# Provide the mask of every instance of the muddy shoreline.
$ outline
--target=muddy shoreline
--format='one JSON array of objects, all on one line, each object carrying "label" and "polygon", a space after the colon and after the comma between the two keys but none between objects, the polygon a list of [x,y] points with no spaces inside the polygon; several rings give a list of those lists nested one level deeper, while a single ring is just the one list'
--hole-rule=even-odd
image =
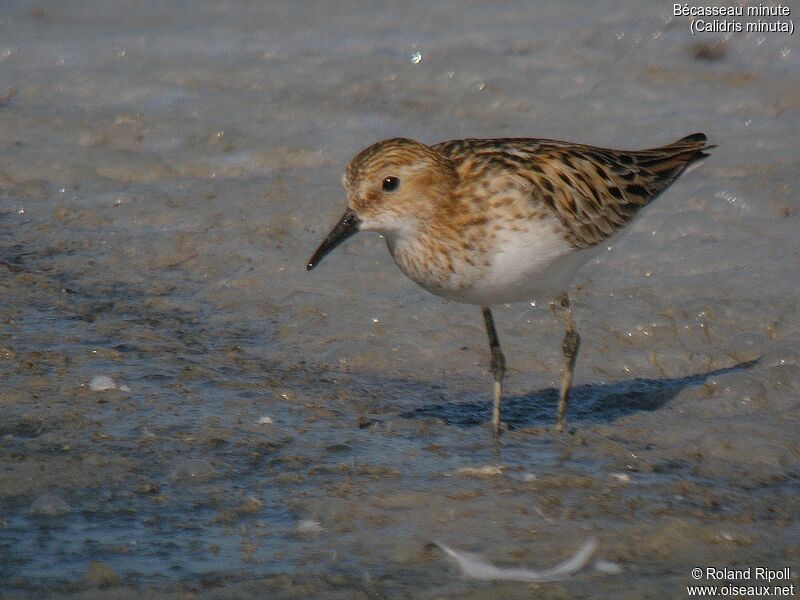
[{"label": "muddy shoreline", "polygon": [[[90,0],[71,5],[9,2],[0,18],[0,598],[531,598],[684,598],[695,566],[789,568],[796,586],[800,561],[800,316],[800,209],[796,180],[800,48],[797,37],[733,35],[720,47],[699,48],[683,20],[669,18],[668,8],[631,2],[607,3],[595,15],[564,4],[511,4],[495,11],[478,5],[420,3],[401,13],[383,5],[213,3],[128,3],[118,10]],[[431,297],[401,276],[377,237],[356,236],[310,275],[303,264],[342,209],[341,170],[355,152],[377,139],[403,134],[429,143],[455,137],[533,135],[618,147],[651,146],[702,129],[718,147],[711,158],[672,187],[622,239],[583,270],[573,290],[573,307],[583,339],[566,435],[553,433],[561,328],[546,307],[498,306],[495,316],[509,365],[506,433],[498,447],[489,435],[490,379],[480,312]],[[482,582],[464,576],[435,542],[479,555],[496,565],[542,570],[568,558],[590,537],[599,545],[590,564],[556,583]]]}]

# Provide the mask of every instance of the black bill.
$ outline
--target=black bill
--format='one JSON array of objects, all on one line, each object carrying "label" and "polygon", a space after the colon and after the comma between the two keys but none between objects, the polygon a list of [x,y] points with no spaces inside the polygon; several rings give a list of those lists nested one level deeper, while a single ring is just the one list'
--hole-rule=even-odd
[{"label": "black bill", "polygon": [[311,270],[317,266],[326,255],[359,230],[360,220],[354,211],[348,208],[336,226],[334,227],[309,260],[306,266],[307,270]]}]

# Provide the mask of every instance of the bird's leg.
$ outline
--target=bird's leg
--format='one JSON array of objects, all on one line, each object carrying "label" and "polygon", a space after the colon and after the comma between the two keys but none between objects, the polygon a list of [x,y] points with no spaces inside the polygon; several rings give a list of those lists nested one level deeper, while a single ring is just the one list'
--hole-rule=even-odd
[{"label": "bird's leg", "polygon": [[482,307],[483,315],[488,336],[491,355],[491,370],[494,376],[494,395],[492,415],[492,422],[493,434],[495,438],[499,436],[500,426],[500,408],[502,396],[502,383],[505,371],[505,359],[499,341],[492,314],[488,306]]},{"label": "bird's leg", "polygon": [[558,313],[564,322],[566,329],[562,344],[562,351],[564,359],[562,377],[557,411],[556,428],[558,432],[563,431],[565,425],[567,404],[573,377],[574,368],[580,344],[580,337],[574,325],[568,294],[563,294],[558,305],[553,305],[554,310]]}]

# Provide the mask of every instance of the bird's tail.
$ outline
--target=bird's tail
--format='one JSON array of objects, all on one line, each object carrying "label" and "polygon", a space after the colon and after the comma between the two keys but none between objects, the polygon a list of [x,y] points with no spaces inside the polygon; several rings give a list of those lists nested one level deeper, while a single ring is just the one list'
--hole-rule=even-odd
[{"label": "bird's tail", "polygon": [[637,161],[639,166],[651,172],[659,178],[669,182],[675,179],[689,166],[709,156],[708,151],[717,146],[707,144],[707,136],[703,133],[695,133],[684,137],[668,145],[643,151],[637,153],[639,160]]}]

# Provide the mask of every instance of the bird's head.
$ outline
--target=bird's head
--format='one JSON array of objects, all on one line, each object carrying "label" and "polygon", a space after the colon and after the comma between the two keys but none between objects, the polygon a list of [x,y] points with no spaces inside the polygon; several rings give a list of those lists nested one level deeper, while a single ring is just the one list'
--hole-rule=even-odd
[{"label": "bird's head", "polygon": [[347,210],[308,262],[307,269],[311,270],[332,250],[358,231],[374,231],[386,236],[390,240],[415,235],[440,206],[450,198],[456,182],[455,168],[448,158],[419,142],[402,138],[393,138],[376,143],[360,152],[348,165],[343,180],[347,195]]}]

